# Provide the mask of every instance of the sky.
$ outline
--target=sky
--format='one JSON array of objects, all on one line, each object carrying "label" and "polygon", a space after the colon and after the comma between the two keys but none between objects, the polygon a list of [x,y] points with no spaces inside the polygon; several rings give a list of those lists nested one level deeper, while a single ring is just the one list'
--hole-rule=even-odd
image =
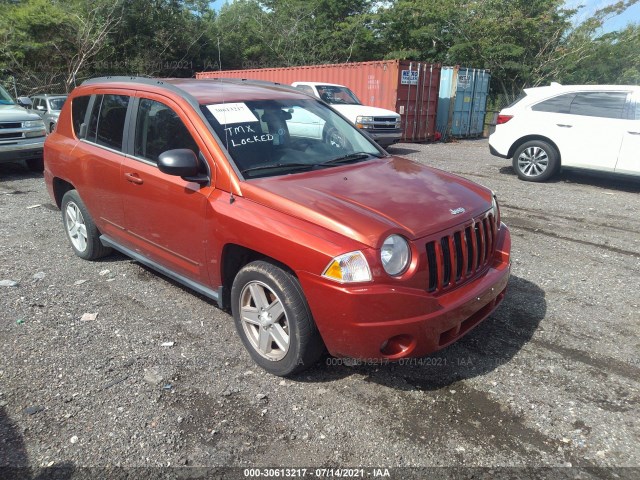
[{"label": "sky", "polygon": [[[640,23],[640,1],[629,8],[622,14],[610,19],[604,24],[602,33],[623,29],[630,23]],[[615,0],[566,0],[565,5],[569,8],[574,8],[579,5],[585,5],[578,13],[574,19],[574,23],[579,23],[590,16],[599,8],[615,3]],[[218,11],[226,3],[232,3],[234,0],[217,0],[210,2],[211,7]]]},{"label": "sky", "polygon": [[[640,24],[640,2],[628,8],[623,14],[621,14],[608,20],[603,26],[603,33],[623,29],[630,23]],[[590,16],[598,9],[616,2],[613,0],[566,0],[565,5],[569,8],[574,8],[579,5],[585,5],[578,13],[574,19],[574,23],[579,23]]]}]

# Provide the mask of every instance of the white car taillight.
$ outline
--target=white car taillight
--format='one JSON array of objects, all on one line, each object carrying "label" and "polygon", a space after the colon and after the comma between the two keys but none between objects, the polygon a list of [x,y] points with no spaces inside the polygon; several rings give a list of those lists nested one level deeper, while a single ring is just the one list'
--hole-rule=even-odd
[{"label": "white car taillight", "polygon": [[506,123],[513,118],[513,115],[498,115],[496,124],[498,125]]}]

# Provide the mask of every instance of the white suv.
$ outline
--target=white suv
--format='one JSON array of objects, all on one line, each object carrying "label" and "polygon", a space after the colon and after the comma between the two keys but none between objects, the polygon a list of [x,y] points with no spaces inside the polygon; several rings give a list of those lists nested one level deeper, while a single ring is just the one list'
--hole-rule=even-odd
[{"label": "white suv", "polygon": [[489,138],[490,151],[493,155],[513,159],[513,166],[520,179],[530,181],[546,181],[562,167],[580,168],[640,176],[640,86],[573,85],[565,86],[553,83],[549,86],[525,89],[525,96],[499,113],[495,132]]}]

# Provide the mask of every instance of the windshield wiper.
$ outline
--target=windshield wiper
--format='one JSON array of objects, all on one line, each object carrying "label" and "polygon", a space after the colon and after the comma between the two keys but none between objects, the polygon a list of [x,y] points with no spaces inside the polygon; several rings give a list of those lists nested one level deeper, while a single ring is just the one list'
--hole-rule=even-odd
[{"label": "windshield wiper", "polygon": [[312,169],[322,167],[336,166],[340,164],[363,160],[372,156],[380,159],[380,155],[364,152],[356,152],[318,163],[281,163],[269,165],[255,166],[240,171],[243,174],[256,171],[265,171],[281,169],[292,169],[296,170],[301,169]]},{"label": "windshield wiper", "polygon": [[280,163],[276,164],[257,166],[241,170],[241,173],[244,174],[250,172],[263,170],[267,171],[270,170],[288,168],[296,169],[309,168],[313,168],[317,166],[317,164],[301,163]]},{"label": "windshield wiper", "polygon": [[338,157],[321,163],[318,165],[334,165],[362,160],[369,158],[371,156],[378,158],[380,158],[380,155],[366,152],[355,152],[350,154],[349,154]]}]

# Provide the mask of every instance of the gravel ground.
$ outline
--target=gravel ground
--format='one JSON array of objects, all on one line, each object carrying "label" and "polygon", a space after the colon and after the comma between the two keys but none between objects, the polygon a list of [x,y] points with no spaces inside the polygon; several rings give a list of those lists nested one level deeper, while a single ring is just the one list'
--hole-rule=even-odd
[{"label": "gravel ground", "polygon": [[[582,478],[638,478],[640,462],[640,320],[638,290],[640,283],[640,182],[563,172],[556,180],[542,185],[519,181],[507,161],[490,156],[486,139],[452,144],[398,145],[388,151],[470,178],[495,190],[513,238],[513,273],[505,301],[489,319],[462,340],[435,355],[403,365],[348,365],[330,358],[300,376],[284,380],[256,368],[240,343],[229,314],[216,308],[215,304],[119,254],[95,263],[75,257],[62,231],[60,214],[47,195],[43,179],[18,164],[0,165],[0,280],[15,280],[17,286],[0,286],[0,466],[24,467],[23,473],[61,465],[70,468],[115,466],[138,467],[194,466],[281,467],[574,467],[552,473],[581,471]],[[404,479],[409,473],[391,472]]]}]

